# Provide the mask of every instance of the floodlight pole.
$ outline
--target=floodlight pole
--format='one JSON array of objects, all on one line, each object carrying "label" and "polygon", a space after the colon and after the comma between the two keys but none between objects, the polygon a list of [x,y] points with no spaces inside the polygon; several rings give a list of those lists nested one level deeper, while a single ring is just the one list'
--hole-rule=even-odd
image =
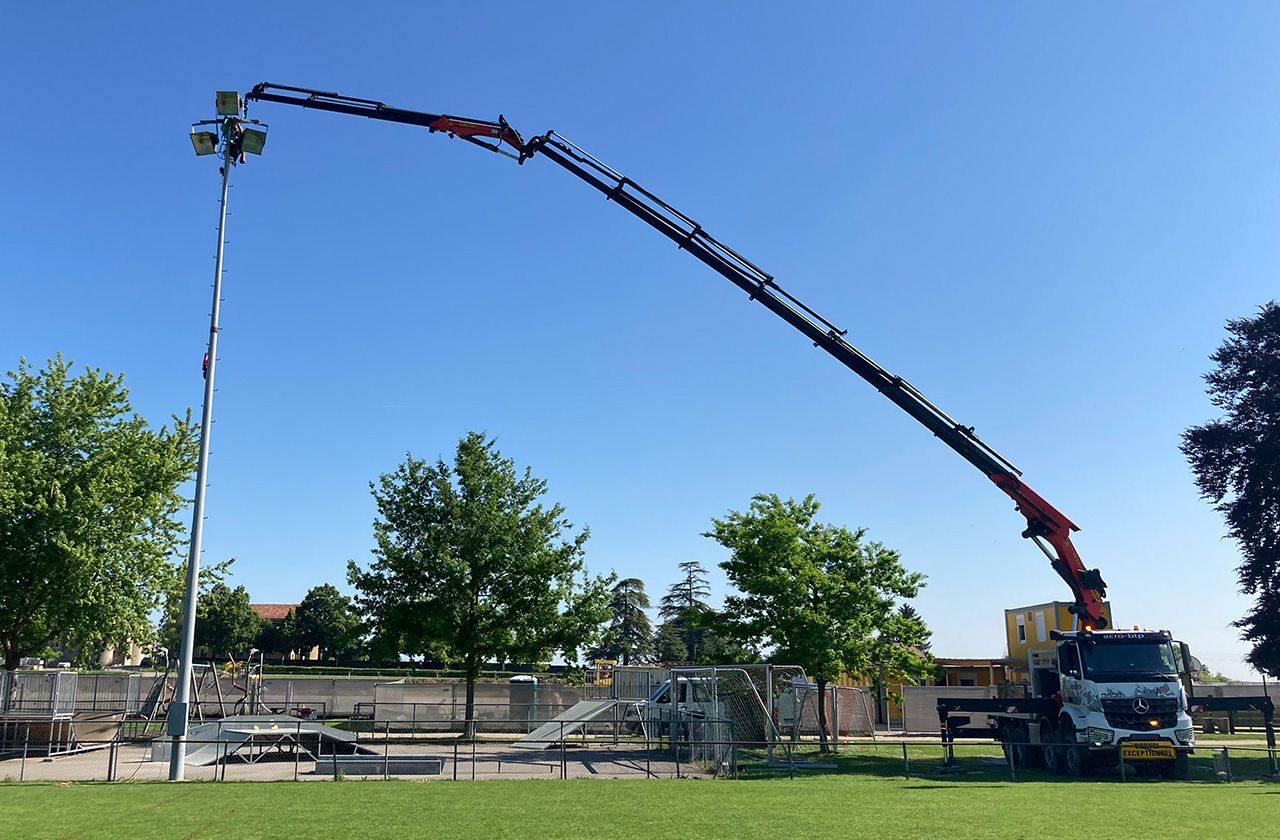
[{"label": "floodlight pole", "polygon": [[169,781],[184,781],[187,733],[189,717],[188,703],[192,682],[195,622],[197,602],[199,567],[203,530],[204,507],[214,391],[214,379],[217,356],[221,287],[230,172],[237,152],[233,144],[224,142],[221,193],[209,338],[204,377],[205,381],[193,514],[183,607],[183,622],[177,687],[167,715],[167,732],[172,737],[170,755]]}]

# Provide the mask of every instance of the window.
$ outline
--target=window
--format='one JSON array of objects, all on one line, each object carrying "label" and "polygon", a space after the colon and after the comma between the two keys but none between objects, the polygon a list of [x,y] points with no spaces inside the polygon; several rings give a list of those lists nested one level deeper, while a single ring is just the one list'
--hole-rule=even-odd
[{"label": "window", "polygon": [[1060,660],[1062,673],[1078,677],[1081,675],[1079,660],[1079,653],[1075,644],[1065,644],[1060,647]]},{"label": "window", "polygon": [[1047,641],[1047,632],[1044,611],[1040,610],[1035,613],[1036,622],[1037,640],[1041,642]]},{"label": "window", "polygon": [[1027,640],[1025,622],[1025,617],[1021,614],[1016,615],[1017,635],[1018,642],[1025,644]]},{"label": "window", "polygon": [[976,685],[975,678],[965,678],[963,677],[959,679],[959,685],[962,687],[971,687]]}]

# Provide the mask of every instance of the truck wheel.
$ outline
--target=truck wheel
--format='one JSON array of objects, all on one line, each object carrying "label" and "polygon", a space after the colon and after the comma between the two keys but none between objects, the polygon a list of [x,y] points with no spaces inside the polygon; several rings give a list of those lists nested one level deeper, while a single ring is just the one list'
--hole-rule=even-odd
[{"label": "truck wheel", "polygon": [[1088,775],[1089,769],[1087,748],[1069,743],[1064,749],[1063,760],[1067,774],[1073,777],[1080,778]]},{"label": "truck wheel", "polygon": [[1174,760],[1170,762],[1165,762],[1161,768],[1161,774],[1163,778],[1171,780],[1186,780],[1189,776],[1189,755],[1184,751],[1179,749]]},{"label": "truck wheel", "polygon": [[1078,744],[1076,736],[1076,730],[1070,721],[1064,718],[1056,731],[1057,739],[1062,744],[1060,752],[1062,768],[1068,775],[1077,778],[1087,775],[1089,768],[1089,757],[1087,748]]},{"label": "truck wheel", "polygon": [[1039,766],[1041,757],[1041,752],[1039,748],[1028,743],[1029,737],[1024,727],[1015,725],[1010,725],[1003,728],[1003,738],[1008,756],[1016,768],[1029,768]]},{"label": "truck wheel", "polygon": [[1060,736],[1057,729],[1041,726],[1041,738],[1042,742],[1041,751],[1042,760],[1046,769],[1053,773],[1064,773],[1064,754],[1063,746],[1060,742]]}]

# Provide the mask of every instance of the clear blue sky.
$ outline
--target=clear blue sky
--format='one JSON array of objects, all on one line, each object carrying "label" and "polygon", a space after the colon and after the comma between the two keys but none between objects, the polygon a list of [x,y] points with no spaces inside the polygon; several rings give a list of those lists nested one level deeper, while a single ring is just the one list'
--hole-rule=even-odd
[{"label": "clear blue sky", "polygon": [[[434,12],[428,4],[255,4],[228,18],[190,4],[14,5],[5,13],[0,59],[8,99],[0,206],[0,366],[62,353],[80,363],[125,372],[138,409],[155,421],[199,402],[216,221],[217,163],[195,158],[185,135],[191,121],[212,116],[214,91],[266,80],[338,91],[415,109],[507,118],[527,135],[555,128],[683,209],[838,324],[869,354],[906,377],[1022,467],[1029,482],[1082,526],[1076,545],[1106,576],[1119,623],[1173,628],[1215,669],[1246,677],[1232,621],[1248,608],[1233,586],[1237,552],[1196,490],[1177,447],[1179,431],[1212,415],[1199,378],[1228,318],[1247,314],[1278,291],[1280,13],[1273,4],[939,4],[646,4],[619,11],[592,4],[489,4]],[[1001,609],[1067,597],[1000,492],[871,389],[709,271],[545,160],[515,163],[416,129],[263,104],[250,113],[271,123],[267,154],[234,173],[205,559],[236,557],[235,578],[259,601],[292,601],[321,581],[345,586],[345,562],[369,558],[373,510],[366,483],[411,453],[435,457],[473,428],[496,434],[504,451],[544,476],[575,522],[591,525],[590,568],[642,577],[656,596],[684,558],[716,565],[722,552],[699,533],[756,491],[818,495],[826,520],[866,528],[930,578],[920,602],[942,656],[1002,655]]]}]

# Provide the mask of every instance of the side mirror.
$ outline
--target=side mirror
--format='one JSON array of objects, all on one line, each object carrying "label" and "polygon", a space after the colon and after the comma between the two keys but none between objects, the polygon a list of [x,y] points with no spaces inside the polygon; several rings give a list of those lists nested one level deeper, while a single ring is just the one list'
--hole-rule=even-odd
[{"label": "side mirror", "polygon": [[1176,642],[1179,651],[1181,663],[1181,674],[1183,683],[1188,699],[1194,698],[1194,689],[1193,682],[1195,674],[1192,667],[1192,658],[1189,646],[1186,642]]}]

